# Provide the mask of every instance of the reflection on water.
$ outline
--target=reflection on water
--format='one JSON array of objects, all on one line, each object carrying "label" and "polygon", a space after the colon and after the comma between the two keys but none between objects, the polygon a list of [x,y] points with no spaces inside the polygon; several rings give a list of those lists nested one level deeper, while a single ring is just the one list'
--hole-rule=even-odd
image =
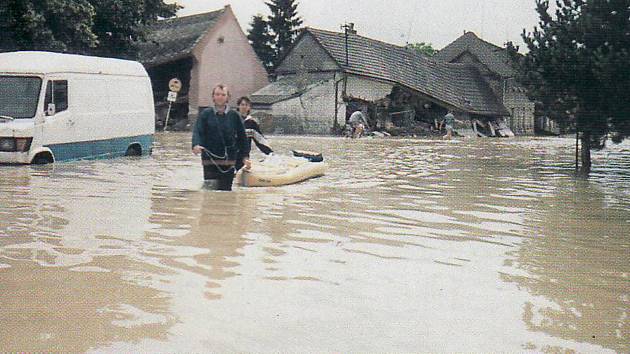
[{"label": "reflection on water", "polygon": [[589,182],[572,179],[572,141],[562,139],[468,140],[446,142],[435,140],[346,140],[334,138],[275,137],[274,144],[278,152],[297,147],[323,151],[331,167],[327,176],[290,187],[248,189],[236,187],[234,193],[205,190],[198,161],[190,155],[188,134],[158,135],[153,157],[58,164],[54,167],[0,166],[0,351],[229,352],[289,352],[546,351],[627,352],[630,329],[628,324],[629,292],[630,163],[628,143],[594,154],[596,170]]}]

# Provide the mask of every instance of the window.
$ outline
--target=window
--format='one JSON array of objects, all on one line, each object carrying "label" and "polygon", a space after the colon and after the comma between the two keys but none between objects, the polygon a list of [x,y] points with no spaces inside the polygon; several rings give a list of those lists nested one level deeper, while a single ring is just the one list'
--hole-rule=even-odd
[{"label": "window", "polygon": [[0,76],[0,115],[7,116],[16,119],[33,118],[36,113],[42,81],[39,77],[13,76]]},{"label": "window", "polygon": [[49,103],[55,103],[55,112],[59,112],[67,110],[68,106],[68,85],[67,80],[56,80],[54,81],[48,81],[46,89],[46,95],[45,100],[44,109],[47,109]]}]

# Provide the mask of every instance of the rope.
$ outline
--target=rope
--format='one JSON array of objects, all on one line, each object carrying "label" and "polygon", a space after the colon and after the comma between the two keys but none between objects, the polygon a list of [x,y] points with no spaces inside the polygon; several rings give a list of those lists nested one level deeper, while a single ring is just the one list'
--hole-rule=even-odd
[{"label": "rope", "polygon": [[[217,125],[217,131],[223,143],[224,148],[224,152],[223,156],[217,155],[206,149],[202,147],[202,152],[204,152],[209,158],[212,163],[217,169],[220,173],[224,174],[229,172],[233,170],[235,172],[235,166],[232,166],[226,170],[223,170],[215,161],[215,159],[222,160],[227,160],[228,156],[227,151],[227,145],[217,116],[214,114],[215,121]],[[230,146],[233,147],[236,145],[236,141]]]},{"label": "rope", "polygon": [[219,172],[223,174],[229,173],[230,171],[235,170],[235,166],[230,166],[227,170],[223,170],[220,165],[215,162],[215,159],[222,160],[226,160],[227,158],[227,149],[225,148],[223,156],[216,155],[210,151],[202,147],[202,153],[205,153],[206,155]]}]

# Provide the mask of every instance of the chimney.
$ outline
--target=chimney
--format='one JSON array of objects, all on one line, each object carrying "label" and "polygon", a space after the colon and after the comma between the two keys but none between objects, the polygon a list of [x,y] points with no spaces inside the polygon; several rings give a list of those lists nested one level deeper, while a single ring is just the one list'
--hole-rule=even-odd
[{"label": "chimney", "polygon": [[357,32],[354,27],[354,23],[349,23],[348,26],[348,33],[351,34],[355,34],[356,36]]}]

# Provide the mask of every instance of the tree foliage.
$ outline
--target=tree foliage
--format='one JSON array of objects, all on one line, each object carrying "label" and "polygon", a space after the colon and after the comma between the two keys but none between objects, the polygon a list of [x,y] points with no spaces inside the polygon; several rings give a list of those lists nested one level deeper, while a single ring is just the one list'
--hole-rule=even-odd
[{"label": "tree foliage", "polygon": [[272,47],[272,45],[274,38],[270,31],[269,24],[262,15],[258,14],[253,17],[247,36],[254,50],[269,72],[272,68],[275,60],[275,53]]},{"label": "tree foliage", "polygon": [[86,53],[98,45],[97,37],[92,31],[95,13],[93,6],[86,0],[69,1],[65,0],[46,0],[38,1],[8,0],[0,5],[0,50],[4,51],[19,50],[43,50],[67,52]]},{"label": "tree foliage", "polygon": [[161,0],[89,0],[94,7],[96,11],[93,30],[99,39],[100,44],[97,50],[98,54],[110,56],[117,56],[135,57],[134,47],[133,43],[144,40],[145,31],[146,26],[152,24],[160,18],[166,18],[174,16],[177,11],[180,7],[175,4],[166,4]]},{"label": "tree foliage", "polygon": [[522,37],[529,51],[524,55],[518,55],[516,46],[508,45],[520,73],[520,80],[527,88],[531,97],[541,103],[549,117],[563,123],[573,123],[582,134],[582,173],[587,175],[590,170],[590,148],[603,148],[608,137],[612,133],[614,142],[619,142],[630,135],[630,49],[630,6],[627,0],[556,0],[557,9],[554,15],[549,14],[549,0],[536,0],[536,9],[540,18],[539,23],[531,32],[523,31]]},{"label": "tree foliage", "polygon": [[165,4],[163,0],[4,0],[0,6],[0,30],[2,34],[0,41],[0,51],[23,50],[45,50],[83,54],[92,54],[134,58],[133,43],[143,39],[145,26],[162,17],[172,17],[180,7],[175,4]]},{"label": "tree foliage", "polygon": [[291,46],[301,30],[302,21],[297,12],[298,2],[294,0],[271,0],[265,3],[271,11],[271,15],[267,16],[267,20],[261,15],[255,15],[252,20],[248,34],[248,38],[259,57],[265,64],[268,69],[272,71],[282,57]]},{"label": "tree foliage", "polygon": [[433,48],[431,43],[419,42],[421,43],[411,43],[406,45],[407,48],[412,49],[425,56],[431,57],[437,53],[437,52],[438,51]]}]

